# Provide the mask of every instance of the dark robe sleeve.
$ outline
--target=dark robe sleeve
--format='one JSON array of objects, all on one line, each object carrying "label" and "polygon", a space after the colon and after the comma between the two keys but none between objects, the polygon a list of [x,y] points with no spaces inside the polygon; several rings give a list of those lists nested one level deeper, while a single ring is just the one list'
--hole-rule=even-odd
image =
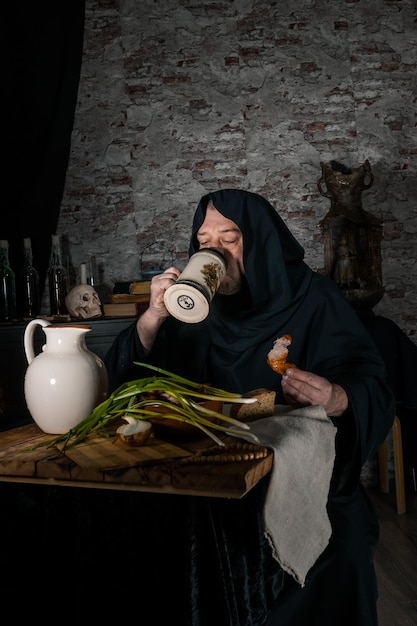
[{"label": "dark robe sleeve", "polygon": [[138,362],[143,362],[145,358],[143,349],[136,331],[136,321],[132,325],[121,331],[114,341],[111,347],[105,356],[104,361],[109,377],[109,392],[113,391],[122,384],[130,380],[134,380],[140,377],[140,368],[133,363]]},{"label": "dark robe sleeve", "polygon": [[168,318],[160,330],[149,355],[145,356],[144,351],[136,330],[136,322],[122,331],[116,338],[105,356],[104,360],[109,376],[109,387],[111,392],[127,381],[149,376],[149,370],[136,365],[135,362],[148,363],[173,372],[196,382],[212,383],[210,369],[207,365],[207,356],[209,344],[207,330],[204,324],[185,324],[173,318]]},{"label": "dark robe sleeve", "polygon": [[348,495],[357,489],[363,464],[374,455],[389,433],[395,414],[395,398],[389,385],[387,372],[383,361],[361,320],[338,288],[327,281],[323,282],[320,277],[315,277],[308,297],[304,301],[299,313],[288,324],[287,331],[293,338],[290,359],[302,369],[313,372],[342,387],[348,395],[349,410],[340,417],[329,416],[337,427],[336,444],[336,456],[331,490],[333,494]]}]

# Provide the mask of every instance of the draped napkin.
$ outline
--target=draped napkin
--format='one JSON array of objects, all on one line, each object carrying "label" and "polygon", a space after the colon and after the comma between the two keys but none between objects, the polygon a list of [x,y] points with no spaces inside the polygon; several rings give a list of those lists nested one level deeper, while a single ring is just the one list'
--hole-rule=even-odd
[{"label": "draped napkin", "polygon": [[310,406],[295,410],[283,405],[276,405],[274,416],[261,419],[250,423],[250,429],[259,439],[260,444],[273,450],[274,456],[272,472],[264,506],[265,534],[271,547],[274,557],[285,571],[289,573],[303,586],[309,570],[328,544],[332,531],[326,508],[335,455],[335,441],[336,429],[321,406]]}]

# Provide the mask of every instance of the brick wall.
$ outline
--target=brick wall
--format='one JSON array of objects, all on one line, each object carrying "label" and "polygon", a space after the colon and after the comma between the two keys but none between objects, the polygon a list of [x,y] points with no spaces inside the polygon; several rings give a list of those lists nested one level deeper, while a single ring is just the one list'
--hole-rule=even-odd
[{"label": "brick wall", "polygon": [[382,251],[385,295],[374,311],[393,319],[417,343],[417,136],[416,132],[417,14],[415,0],[288,0],[284,2],[212,0],[119,0],[86,1],[85,47],[70,159],[58,230],[69,244],[70,260],[78,272],[79,265],[94,254],[99,266],[101,279],[111,290],[115,282],[134,280],[139,276],[142,252],[149,243],[162,240],[171,250],[180,269],[187,257],[191,217],[203,193],[223,187],[239,187],[260,193],[272,202],[306,250],[306,262],[315,269],[323,268],[323,243],[318,225],[329,209],[329,201],[318,193],[317,182],[321,175],[320,163],[334,159],[354,168],[368,159],[375,177],[373,186],[362,194],[363,208],[384,220]]}]

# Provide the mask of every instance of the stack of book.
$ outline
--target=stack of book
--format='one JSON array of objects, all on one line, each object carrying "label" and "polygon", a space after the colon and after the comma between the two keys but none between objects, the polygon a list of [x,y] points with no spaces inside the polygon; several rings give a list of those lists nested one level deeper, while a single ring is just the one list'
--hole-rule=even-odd
[{"label": "stack of book", "polygon": [[103,312],[105,317],[135,317],[141,314],[148,306],[150,295],[150,281],[138,281],[136,282],[132,282],[129,287],[129,294],[112,294],[109,299],[110,301],[103,304]]}]

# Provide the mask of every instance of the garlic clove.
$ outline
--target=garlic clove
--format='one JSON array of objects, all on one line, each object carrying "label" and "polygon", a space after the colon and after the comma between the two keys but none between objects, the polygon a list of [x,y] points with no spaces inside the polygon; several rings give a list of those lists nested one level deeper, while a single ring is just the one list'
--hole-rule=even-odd
[{"label": "garlic clove", "polygon": [[122,417],[127,423],[122,425],[117,428],[116,433],[120,441],[127,444],[137,446],[143,445],[150,437],[152,430],[152,424],[146,420],[139,419],[126,415]]}]

